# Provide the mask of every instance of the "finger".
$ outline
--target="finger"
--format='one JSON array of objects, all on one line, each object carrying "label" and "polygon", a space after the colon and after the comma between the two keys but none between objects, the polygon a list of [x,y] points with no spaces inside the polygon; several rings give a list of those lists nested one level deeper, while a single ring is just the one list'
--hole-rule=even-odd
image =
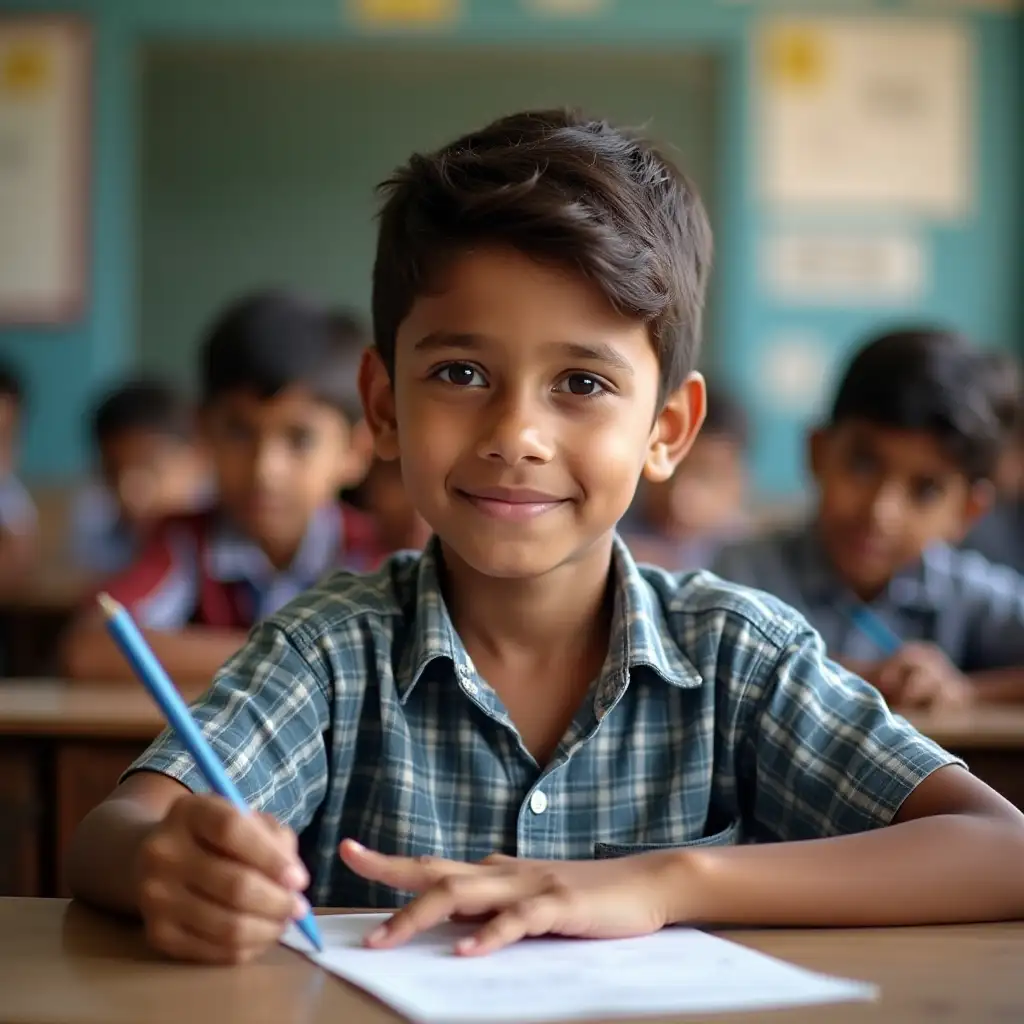
[{"label": "finger", "polygon": [[909,671],[901,695],[901,705],[910,708],[919,708],[927,706],[934,701],[937,690],[937,680],[932,674],[923,669],[917,668]]},{"label": "finger", "polygon": [[189,802],[189,825],[192,835],[204,846],[235,860],[245,863],[292,890],[304,889],[309,883],[308,874],[291,847],[290,842],[283,839],[280,828],[272,829],[257,815],[242,813],[226,801],[217,797],[207,797]]},{"label": "finger", "polygon": [[350,839],[345,839],[340,846],[340,856],[347,867],[364,878],[410,892],[420,892],[451,875],[467,874],[481,870],[481,866],[432,857],[409,858],[383,854],[370,850]]},{"label": "finger", "polygon": [[474,876],[451,876],[438,883],[401,909],[367,938],[367,945],[377,948],[392,948],[408,941],[416,935],[428,930],[455,915],[477,915],[498,912],[537,892],[542,882],[536,875],[519,874],[481,874]]},{"label": "finger", "polygon": [[520,901],[498,914],[473,935],[457,943],[455,952],[465,956],[479,956],[492,953],[525,937],[543,935],[559,930],[559,922],[564,911],[563,901],[558,895],[551,893],[542,893]]},{"label": "finger", "polygon": [[188,865],[182,873],[187,880],[187,886],[212,902],[232,911],[252,914],[276,922],[286,921],[290,918],[302,918],[308,909],[308,904],[302,896],[290,888],[277,884],[263,873],[240,864],[236,861],[214,855],[197,847],[193,864]]}]

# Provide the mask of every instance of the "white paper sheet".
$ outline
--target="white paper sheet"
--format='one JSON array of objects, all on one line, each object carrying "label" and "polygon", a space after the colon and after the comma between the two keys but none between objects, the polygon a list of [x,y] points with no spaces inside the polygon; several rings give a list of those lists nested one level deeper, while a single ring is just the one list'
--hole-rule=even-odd
[{"label": "white paper sheet", "polygon": [[387,916],[371,914],[318,917],[326,951],[318,955],[294,927],[284,938],[285,944],[305,954],[331,972],[369,992],[411,1020],[428,1024],[482,1024],[753,1010],[874,999],[874,986],[817,975],[697,930],[675,927],[644,938],[602,941],[547,939],[525,941],[490,956],[470,958],[453,955],[453,944],[472,929],[448,923],[398,949],[385,951],[360,948],[361,939]]}]

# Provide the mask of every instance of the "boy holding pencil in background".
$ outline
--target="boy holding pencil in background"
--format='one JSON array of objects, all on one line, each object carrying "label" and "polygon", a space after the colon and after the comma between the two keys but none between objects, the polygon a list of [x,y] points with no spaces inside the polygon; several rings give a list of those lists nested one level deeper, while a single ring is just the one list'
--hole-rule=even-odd
[{"label": "boy holding pencil in background", "polygon": [[[366,516],[337,502],[338,491],[362,478],[369,454],[353,440],[352,394],[362,343],[358,335],[340,330],[335,319],[315,305],[286,292],[266,291],[245,297],[231,306],[214,324],[201,353],[201,434],[215,470],[216,507],[165,520],[130,567],[104,583],[104,589],[135,616],[169,673],[178,681],[207,680],[242,643],[253,624],[281,607],[335,567],[366,568],[380,560],[375,533]],[[72,678],[117,679],[126,676],[125,664],[108,638],[92,606],[85,610],[66,641],[66,671]]]},{"label": "boy holding pencil in background", "polygon": [[409,495],[436,535],[422,554],[398,555],[372,576],[339,573],[260,624],[191,711],[247,804],[266,816],[244,815],[208,793],[201,772],[173,734],[164,734],[81,826],[70,854],[73,891],[101,908],[140,913],[153,946],[173,957],[234,964],[258,956],[303,909],[302,890],[317,905],[402,908],[368,944],[392,946],[455,913],[485,921],[458,951],[481,955],[527,935],[625,936],[650,932],[673,922],[782,925],[876,925],[999,919],[1024,913],[1024,816],[888,709],[877,692],[827,659],[820,638],[781,601],[709,577],[638,568],[614,532],[642,477],[663,482],[685,455],[704,418],[704,381],[693,372],[712,243],[704,211],[690,183],[653,147],[599,122],[555,110],[506,117],[431,154],[417,154],[385,185],[374,279],[374,350],[362,364],[362,395],[378,458],[400,461]]},{"label": "boy holding pencil in background", "polygon": [[1005,421],[1000,417],[987,358],[956,334],[930,328],[886,333],[857,352],[838,387],[827,425],[810,435],[810,463],[819,494],[814,521],[725,548],[711,567],[724,578],[768,591],[802,612],[822,637],[830,655],[878,687],[891,704],[902,707],[957,706],[976,701],[1024,701],[1024,576],[955,547],[993,501],[993,475],[1005,442]]}]

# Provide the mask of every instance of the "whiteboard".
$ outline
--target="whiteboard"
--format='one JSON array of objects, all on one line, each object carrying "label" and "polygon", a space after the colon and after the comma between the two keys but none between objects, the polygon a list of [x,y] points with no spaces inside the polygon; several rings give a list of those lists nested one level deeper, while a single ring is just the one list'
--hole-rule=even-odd
[{"label": "whiteboard", "polygon": [[71,18],[0,17],[0,323],[67,323],[80,316],[85,300],[85,225],[87,202],[87,134],[88,130],[89,36],[83,24]]}]

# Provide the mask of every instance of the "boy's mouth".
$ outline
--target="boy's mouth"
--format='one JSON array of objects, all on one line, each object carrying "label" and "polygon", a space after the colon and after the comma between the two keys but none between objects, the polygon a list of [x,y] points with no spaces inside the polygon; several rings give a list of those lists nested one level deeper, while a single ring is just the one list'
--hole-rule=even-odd
[{"label": "boy's mouth", "polygon": [[523,521],[532,519],[544,514],[565,503],[568,500],[548,493],[529,489],[521,489],[494,487],[492,488],[478,488],[471,491],[457,489],[456,493],[471,504],[479,511],[493,518],[506,521]]}]

